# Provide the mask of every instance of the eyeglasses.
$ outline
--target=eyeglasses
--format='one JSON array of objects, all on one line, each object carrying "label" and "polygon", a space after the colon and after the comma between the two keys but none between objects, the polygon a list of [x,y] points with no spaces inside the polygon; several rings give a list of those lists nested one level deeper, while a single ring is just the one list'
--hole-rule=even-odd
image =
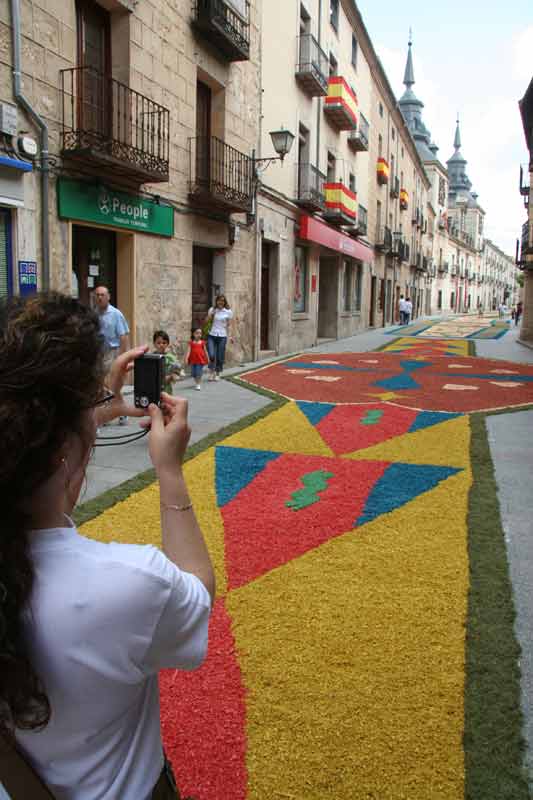
[{"label": "eyeglasses", "polygon": [[94,407],[108,404],[115,398],[115,394],[104,387],[103,396],[93,403]]}]

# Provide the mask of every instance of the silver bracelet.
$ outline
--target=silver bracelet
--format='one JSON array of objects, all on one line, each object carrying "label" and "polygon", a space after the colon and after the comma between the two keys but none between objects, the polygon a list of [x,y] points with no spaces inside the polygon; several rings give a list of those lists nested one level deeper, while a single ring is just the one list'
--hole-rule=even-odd
[{"label": "silver bracelet", "polygon": [[191,501],[190,503],[182,506],[170,504],[161,503],[162,509],[174,510],[180,512],[184,512],[188,510],[192,509],[193,505]]}]

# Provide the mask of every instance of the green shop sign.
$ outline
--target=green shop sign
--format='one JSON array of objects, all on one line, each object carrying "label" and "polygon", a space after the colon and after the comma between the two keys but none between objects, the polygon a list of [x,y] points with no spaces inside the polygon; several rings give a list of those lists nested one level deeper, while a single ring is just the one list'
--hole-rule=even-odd
[{"label": "green shop sign", "polygon": [[118,192],[101,185],[90,184],[61,177],[58,181],[58,213],[60,218],[71,219],[151,234],[170,237],[174,236],[174,211],[172,207],[136,196]]}]

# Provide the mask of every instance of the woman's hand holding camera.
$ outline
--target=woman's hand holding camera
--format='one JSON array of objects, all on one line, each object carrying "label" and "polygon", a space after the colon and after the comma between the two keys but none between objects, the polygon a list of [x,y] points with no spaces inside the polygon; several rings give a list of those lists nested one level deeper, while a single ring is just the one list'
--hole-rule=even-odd
[{"label": "woman's hand holding camera", "polygon": [[162,400],[161,408],[152,403],[148,409],[150,420],[149,453],[153,464],[159,476],[163,473],[170,473],[175,476],[182,465],[191,432],[188,422],[188,404],[185,399],[173,396],[163,392],[161,396]]},{"label": "woman's hand holding camera", "polygon": [[148,346],[141,346],[129,350],[119,355],[113,363],[107,379],[107,386],[114,395],[113,399],[107,404],[96,409],[96,424],[100,425],[121,416],[139,417],[146,416],[146,411],[126,402],[122,394],[124,384],[129,372],[133,369],[134,361],[148,351]]}]

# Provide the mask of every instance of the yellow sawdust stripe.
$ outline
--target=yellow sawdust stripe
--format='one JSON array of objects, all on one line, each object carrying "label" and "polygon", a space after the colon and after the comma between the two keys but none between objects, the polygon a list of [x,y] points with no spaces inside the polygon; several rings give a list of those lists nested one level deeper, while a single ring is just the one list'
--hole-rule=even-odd
[{"label": "yellow sawdust stripe", "polygon": [[435,489],[398,510],[334,540],[229,594],[227,599],[247,691],[249,800],[282,797],[310,800],[455,800],[464,796],[463,720],[465,623],[467,608],[468,576],[466,514],[471,475],[469,469],[449,479]]}]

